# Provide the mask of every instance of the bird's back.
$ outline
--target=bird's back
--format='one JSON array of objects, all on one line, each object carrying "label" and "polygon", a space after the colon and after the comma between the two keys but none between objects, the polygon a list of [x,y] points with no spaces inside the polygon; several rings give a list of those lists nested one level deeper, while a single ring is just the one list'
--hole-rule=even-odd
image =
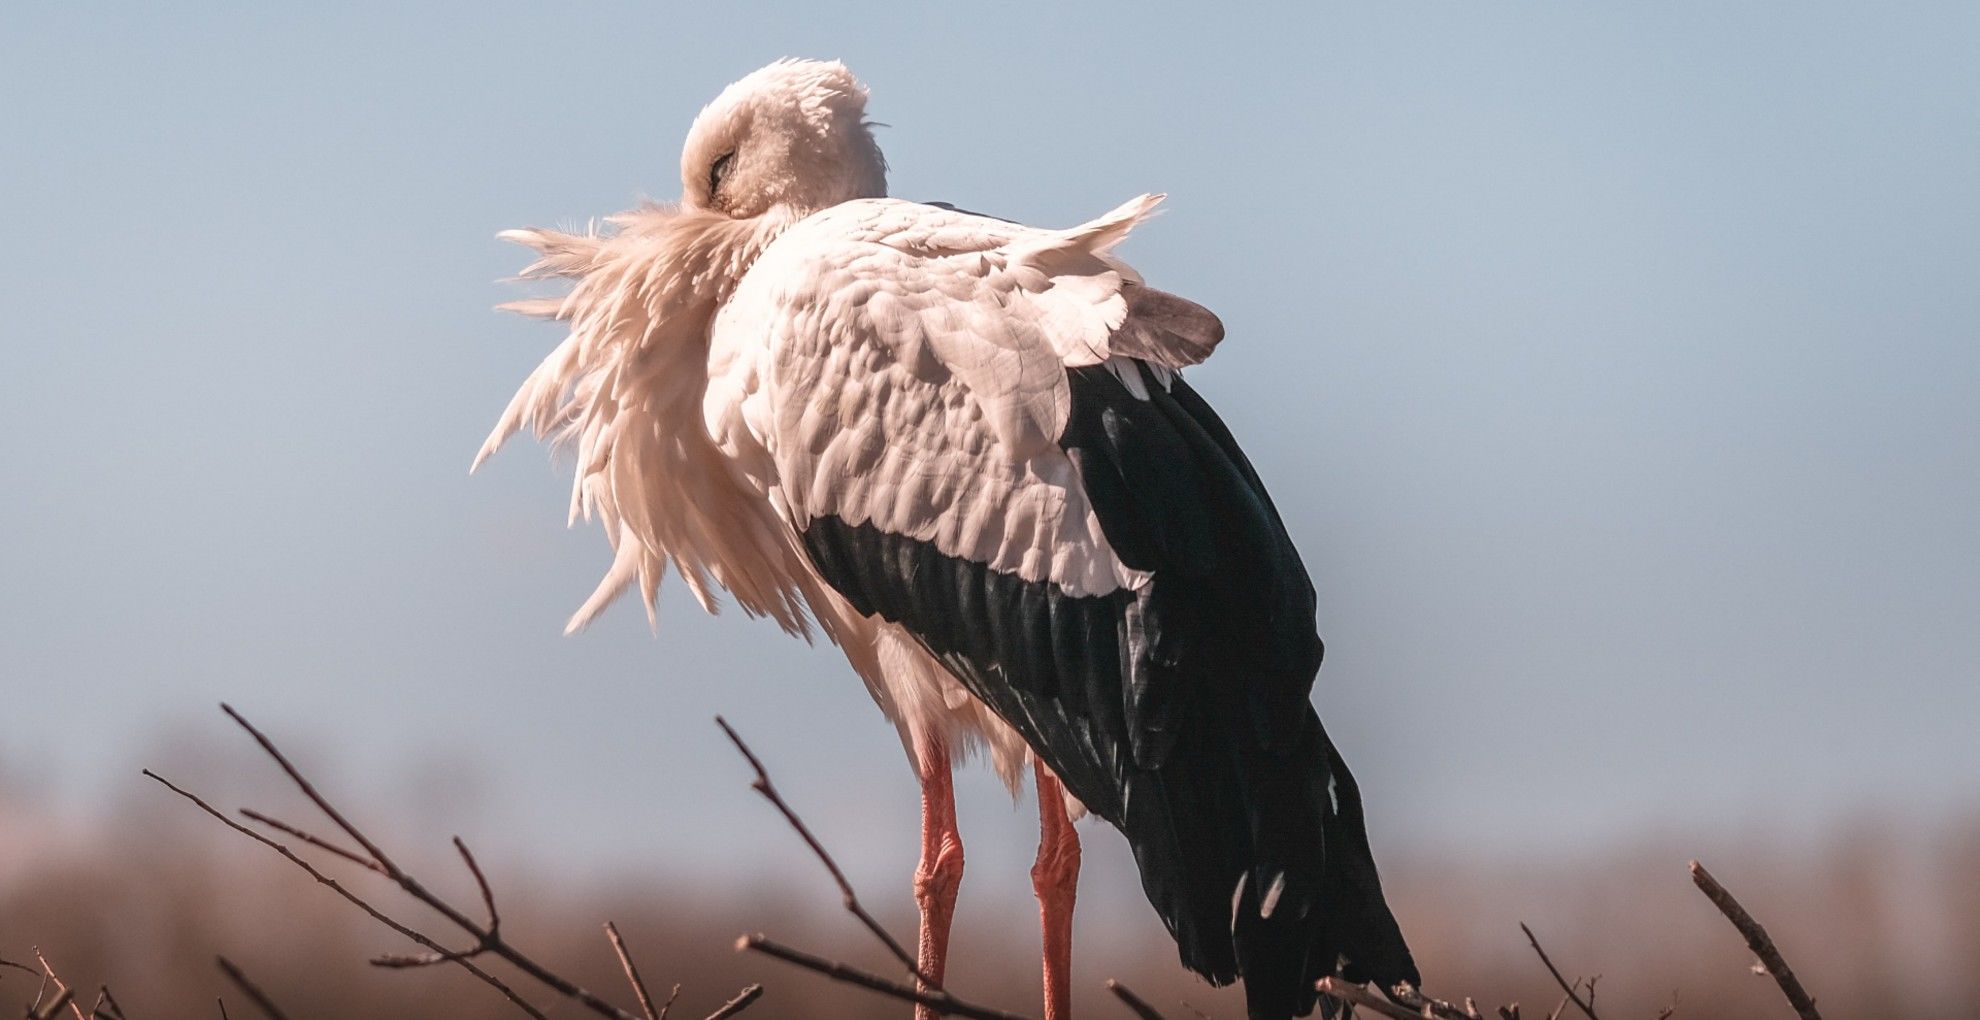
[{"label": "bird's back", "polygon": [[[861,237],[764,254],[777,275],[737,294],[760,304],[721,326],[769,341],[761,356],[762,401],[746,417],[774,462],[781,502],[820,576],[860,613],[899,625],[1021,737],[1079,800],[1128,836],[1149,898],[1177,940],[1184,963],[1220,984],[1244,976],[1252,1017],[1267,1020],[1310,1012],[1320,976],[1415,984],[1418,972],[1383,899],[1364,833],[1358,789],[1307,698],[1321,659],[1312,585],[1268,495],[1225,426],[1177,372],[1222,338],[1214,316],[1187,301],[1144,288],[1097,243],[1088,250],[1025,259],[1023,227],[958,222],[946,209],[915,237],[1017,235],[973,261]],[[1081,309],[1045,308],[1041,294],[1085,301],[1107,332],[1068,343]]]}]

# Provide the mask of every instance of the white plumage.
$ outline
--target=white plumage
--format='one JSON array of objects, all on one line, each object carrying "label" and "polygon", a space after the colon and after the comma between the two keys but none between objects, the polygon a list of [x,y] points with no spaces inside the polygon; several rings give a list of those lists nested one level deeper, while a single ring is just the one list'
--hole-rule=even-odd
[{"label": "white plumage", "polygon": [[[526,380],[475,459],[476,468],[522,428],[569,448],[577,455],[570,517],[599,520],[616,553],[609,571],[566,626],[575,633],[635,584],[651,618],[662,577],[671,564],[707,612],[719,611],[716,588],[727,590],[748,614],[773,618],[789,633],[809,634],[807,614],[845,651],[918,762],[937,741],[952,759],[984,746],[999,774],[1014,787],[1030,758],[1022,741],[895,628],[852,612],[807,560],[794,535],[818,511],[934,542],[944,552],[1089,595],[1135,586],[1143,577],[1115,558],[1057,440],[1070,403],[1064,369],[1110,360],[1109,338],[1127,316],[1121,285],[1141,278],[1107,252],[1161,201],[1146,194],[1071,230],[1043,230],[933,205],[858,196],[814,213],[784,205],[747,220],[687,205],[651,205],[607,218],[608,231],[508,230],[501,235],[540,254],[520,276],[577,280],[567,297],[510,302],[504,309],[567,322],[571,333]],[[739,105],[729,94],[829,65],[784,61],[740,82],[701,115],[694,132]],[[842,101],[864,91],[827,74],[814,87]],[[1201,359],[1191,351],[1135,351],[1176,367]]]},{"label": "white plumage", "polygon": [[1220,982],[1246,976],[1253,1020],[1311,1010],[1314,979],[1325,973],[1415,981],[1415,971],[1376,885],[1350,777],[1305,699],[1320,661],[1312,587],[1265,491],[1222,424],[1177,373],[1213,352],[1223,328],[1206,309],[1149,287],[1111,251],[1161,200],[1146,194],[1073,229],[1048,230],[885,196],[885,163],[864,119],[865,89],[838,63],[781,60],[733,84],[695,120],[682,156],[683,203],[644,206],[582,233],[532,229],[502,235],[539,253],[523,277],[571,279],[569,295],[505,306],[567,324],[568,334],[518,390],[475,462],[524,429],[574,452],[571,517],[598,520],[615,552],[609,570],[568,623],[576,631],[635,586],[651,619],[663,575],[672,568],[710,613],[725,589],[745,611],[808,638],[813,624],[840,647],[898,733],[923,785],[921,970],[939,981],[962,861],[949,776],[952,761],[979,747],[1015,792],[1028,765],[1039,787],[1042,838],[1033,877],[1043,914],[1046,1020],[1067,1016],[1071,913],[1080,851],[1069,821],[1090,806],[1129,835],[1146,890],[1193,968]]}]

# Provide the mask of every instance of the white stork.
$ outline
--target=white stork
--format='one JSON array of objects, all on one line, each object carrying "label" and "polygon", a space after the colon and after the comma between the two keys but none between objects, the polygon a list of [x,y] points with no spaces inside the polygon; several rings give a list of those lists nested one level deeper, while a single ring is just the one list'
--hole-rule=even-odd
[{"label": "white stork", "polygon": [[636,582],[650,614],[669,563],[711,613],[720,587],[745,610],[807,637],[811,620],[842,649],[902,738],[923,785],[923,845],[913,888],[921,911],[920,967],[939,982],[963,859],[951,790],[952,763],[979,746],[1015,791],[1027,767],[1035,776],[1042,833],[1032,880],[1042,909],[1045,1017],[1068,1016],[1071,916],[1081,853],[1071,820],[1094,812],[1128,837],[1147,896],[1179,944],[1182,963],[1220,985],[1243,976],[1252,1020],[1278,1020],[1312,1011],[1318,977],[1414,985],[1419,975],[1379,889],[1354,781],[1307,698],[1322,657],[1312,585],[1268,495],[1224,425],[1179,374],[1212,353],[1224,329],[1207,309],[1148,286],[1111,251],[1161,200],[1146,195],[1071,230],[1046,230],[886,196],[885,163],[865,118],[866,89],[838,62],[781,60],[730,85],[694,122],[682,154],[683,201],[611,216],[609,231],[516,230],[503,235],[540,253],[525,277],[574,279],[568,296],[505,306],[567,323],[570,333],[521,386],[475,463],[523,427],[576,451],[571,514],[600,520],[617,553],[609,572],[569,625],[576,630]]}]

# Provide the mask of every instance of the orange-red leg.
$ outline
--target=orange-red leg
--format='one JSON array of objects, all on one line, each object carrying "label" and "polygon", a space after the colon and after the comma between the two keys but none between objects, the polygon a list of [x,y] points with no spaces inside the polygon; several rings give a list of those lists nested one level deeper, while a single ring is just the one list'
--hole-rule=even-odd
[{"label": "orange-red leg", "polygon": [[1040,904],[1043,953],[1044,1020],[1070,1020],[1070,976],[1072,924],[1081,856],[1079,838],[1066,813],[1061,783],[1040,764],[1034,765],[1041,831],[1037,857],[1030,875]]},{"label": "orange-red leg", "polygon": [[[954,907],[964,866],[963,849],[957,825],[950,762],[945,748],[932,743],[920,764],[922,791],[922,843],[920,860],[915,874],[914,889],[921,916],[917,967],[934,982],[943,982]],[[916,1020],[935,1020],[936,1014],[924,1006],[916,1006]]]}]

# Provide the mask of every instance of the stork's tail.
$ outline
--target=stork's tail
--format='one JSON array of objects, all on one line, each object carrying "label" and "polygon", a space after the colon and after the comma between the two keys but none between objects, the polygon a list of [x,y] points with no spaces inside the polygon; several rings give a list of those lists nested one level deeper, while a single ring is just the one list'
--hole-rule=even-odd
[{"label": "stork's tail", "polygon": [[1419,972],[1383,895],[1366,836],[1360,795],[1355,780],[1309,707],[1309,718],[1295,746],[1269,750],[1249,748],[1219,761],[1163,775],[1159,783],[1128,798],[1123,829],[1135,851],[1145,889],[1177,939],[1183,963],[1218,984],[1244,979],[1249,1020],[1282,1020],[1311,1014],[1317,1003],[1316,981],[1329,975],[1387,990],[1402,982],[1420,984]]}]

